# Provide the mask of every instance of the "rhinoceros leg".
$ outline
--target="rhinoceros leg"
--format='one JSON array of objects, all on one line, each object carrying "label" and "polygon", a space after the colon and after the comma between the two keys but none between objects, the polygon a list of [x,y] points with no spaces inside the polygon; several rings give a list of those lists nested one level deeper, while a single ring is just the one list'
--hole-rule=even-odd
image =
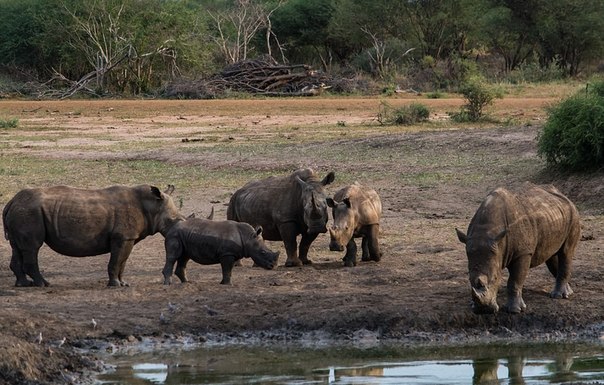
[{"label": "rhinoceros leg", "polygon": [[319,233],[303,233],[300,241],[299,250],[299,258],[301,262],[305,265],[312,264],[312,261],[308,257],[308,252],[311,244],[317,237]]},{"label": "rhinoceros leg", "polygon": [[113,240],[111,247],[111,254],[108,266],[108,271],[109,279],[108,286],[128,286],[128,284],[121,280],[122,275],[125,265],[126,260],[127,260],[134,245],[134,241],[128,240]]},{"label": "rhinoceros leg", "polygon": [[236,260],[235,256],[230,255],[227,255],[220,257],[220,261],[222,272],[222,281],[219,283],[225,285],[230,285],[231,283],[231,276],[234,263]]},{"label": "rhinoceros leg", "polygon": [[39,266],[37,260],[37,254],[36,256],[36,261],[32,263],[26,262],[24,257],[23,269],[27,275],[29,275],[33,280],[33,285],[40,287],[50,286],[50,284],[44,279],[39,270]]},{"label": "rhinoceros leg", "polygon": [[10,268],[13,272],[16,277],[15,287],[22,287],[33,286],[34,282],[28,279],[23,267],[23,263],[21,255],[17,249],[13,248],[13,251],[10,264]]},{"label": "rhinoceros leg", "polygon": [[[286,224],[281,224],[278,228],[280,236],[283,241],[286,250],[287,258],[285,264],[286,267],[302,266],[302,261],[298,258],[297,249],[297,229],[295,223],[284,223]],[[302,245],[299,246],[302,248]]]},{"label": "rhinoceros leg", "polygon": [[382,253],[381,253],[378,241],[379,229],[379,225],[376,224],[369,226],[368,233],[363,239],[367,241],[367,247],[370,259],[379,262],[381,259]]},{"label": "rhinoceros leg", "polygon": [[185,256],[183,256],[178,259],[176,267],[175,274],[180,280],[183,283],[189,282],[188,277],[187,279],[186,269],[187,263],[191,259]]},{"label": "rhinoceros leg", "polygon": [[545,262],[549,270],[556,279],[556,282],[553,291],[549,294],[553,298],[561,298],[568,299],[573,292],[569,284],[571,272],[571,265],[572,259],[562,250],[559,254],[555,255]]},{"label": "rhinoceros leg", "polygon": [[522,297],[522,289],[530,267],[531,255],[528,256],[520,257],[510,265],[508,266],[509,276],[507,284],[507,291],[508,297],[506,305],[503,308],[504,311],[511,313],[519,313],[526,310],[526,305]]},{"label": "rhinoceros leg", "polygon": [[348,243],[347,242],[346,249],[346,253],[343,259],[344,261],[344,266],[348,267],[352,267],[357,265],[357,247],[356,243],[352,237]]},{"label": "rhinoceros leg", "polygon": [[361,244],[362,254],[361,260],[364,261],[370,261],[371,257],[369,249],[369,241],[367,236],[363,236]]},{"label": "rhinoceros leg", "polygon": [[[31,240],[29,244],[25,245],[23,243],[18,247],[18,252],[20,256],[22,272],[30,276],[33,280],[33,285],[41,287],[48,286],[50,285],[42,276],[39,270],[38,259],[38,252],[42,244]],[[28,282],[26,278],[24,282]]]}]

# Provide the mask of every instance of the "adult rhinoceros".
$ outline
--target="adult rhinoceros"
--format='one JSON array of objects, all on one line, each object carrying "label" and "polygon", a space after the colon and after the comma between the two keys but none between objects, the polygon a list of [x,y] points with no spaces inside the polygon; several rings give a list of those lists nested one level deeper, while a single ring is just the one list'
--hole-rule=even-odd
[{"label": "adult rhinoceros", "polygon": [[[44,242],[57,253],[75,257],[93,256],[111,252],[108,266],[109,286],[127,286],[122,279],[125,264],[135,243],[148,236],[159,232],[163,234],[175,223],[184,219],[168,194],[173,191],[173,185],[163,194],[156,186],[142,185],[135,187],[115,186],[97,190],[80,189],[64,186],[21,190],[8,202],[3,211],[3,219],[5,236],[12,246],[12,256],[10,267],[16,277],[16,286],[48,286],[48,282],[40,274],[38,262],[38,251]],[[33,282],[26,277],[32,277]]]},{"label": "adult rhinoceros", "polygon": [[[332,171],[320,180],[312,169],[300,169],[287,176],[275,176],[260,180],[250,182],[234,193],[230,200],[227,211],[227,219],[242,222],[246,222],[255,227],[262,226],[264,239],[274,241],[283,240],[287,255],[285,266],[298,266],[312,263],[308,256],[308,251],[311,244],[320,233],[326,233],[328,217],[326,199],[323,187],[333,182],[335,175]],[[298,255],[297,248],[297,237],[301,233]]]},{"label": "adult rhinoceros", "polygon": [[569,199],[552,186],[537,186],[526,184],[517,191],[513,192],[504,188],[498,188],[489,193],[476,212],[469,225],[467,235],[456,229],[459,240],[466,245],[470,282],[472,289],[473,309],[475,313],[495,313],[499,308],[497,301],[497,294],[501,278],[501,270],[506,267],[509,272],[507,287],[508,300],[503,310],[512,313],[519,313],[527,308],[522,296],[522,289],[529,270],[545,262],[550,272],[556,279],[554,289],[551,293],[552,298],[568,298],[572,293],[569,283],[571,272],[571,265],[580,237],[580,221],[577,209]]}]

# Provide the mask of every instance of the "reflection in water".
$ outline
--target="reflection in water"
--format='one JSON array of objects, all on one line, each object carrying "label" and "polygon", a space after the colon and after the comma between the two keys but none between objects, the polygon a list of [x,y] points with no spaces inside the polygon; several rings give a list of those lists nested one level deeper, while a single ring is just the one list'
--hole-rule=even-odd
[{"label": "reflection in water", "polygon": [[474,348],[467,350],[433,350],[423,351],[386,348],[368,350],[344,348],[336,349],[281,349],[273,347],[255,348],[236,347],[203,349],[187,352],[160,353],[119,358],[116,372],[102,376],[101,381],[106,384],[159,384],[163,385],[182,384],[360,384],[366,385],[407,384],[468,384],[483,385],[508,384],[512,385],[549,383],[556,384],[583,381],[604,381],[604,358],[601,345],[586,349],[566,345],[565,349],[556,348],[554,352],[541,348]]},{"label": "reflection in water", "polygon": [[[510,385],[522,385],[526,384],[525,377],[531,378],[542,377],[553,383],[557,383],[570,382],[579,380],[579,374],[572,370],[574,359],[570,353],[560,353],[554,357],[553,361],[531,361],[527,363],[527,358],[521,355],[516,355],[505,358],[503,366],[507,366],[507,375],[502,376],[501,371],[502,361],[495,358],[475,359],[472,364],[474,371],[472,379],[473,384],[480,385],[500,384],[500,377],[508,380]],[[598,367],[599,372],[604,370],[604,367]],[[528,373],[524,373],[525,367]]]}]

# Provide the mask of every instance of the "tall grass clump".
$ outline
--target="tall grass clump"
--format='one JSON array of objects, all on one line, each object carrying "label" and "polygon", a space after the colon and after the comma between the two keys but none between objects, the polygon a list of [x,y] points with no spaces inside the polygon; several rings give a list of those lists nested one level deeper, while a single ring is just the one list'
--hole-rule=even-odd
[{"label": "tall grass clump", "polygon": [[3,129],[12,128],[16,128],[18,125],[19,120],[17,118],[3,119],[0,118],[0,128]]},{"label": "tall grass clump", "polygon": [[589,85],[585,90],[579,92],[555,106],[549,109],[546,123],[539,137],[538,148],[538,153],[549,164],[569,171],[590,170],[604,167],[604,81],[599,81]]},{"label": "tall grass clump", "polygon": [[420,103],[414,103],[401,107],[397,108],[382,100],[377,119],[379,123],[383,125],[387,124],[400,125],[410,125],[426,121],[428,120],[430,112],[427,106]]}]

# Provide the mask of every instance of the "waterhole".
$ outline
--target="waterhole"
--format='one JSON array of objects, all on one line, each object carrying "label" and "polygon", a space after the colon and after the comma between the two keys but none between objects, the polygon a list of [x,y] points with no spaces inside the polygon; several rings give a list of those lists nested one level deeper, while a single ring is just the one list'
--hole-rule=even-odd
[{"label": "waterhole", "polygon": [[400,384],[551,384],[604,383],[604,344],[587,345],[552,343],[535,345],[502,344],[498,345],[452,347],[442,348],[437,346],[421,347],[404,347],[393,345],[381,345],[368,348],[345,346],[314,348],[305,348],[277,345],[252,347],[236,346],[204,347],[186,351],[178,348],[141,354],[112,356],[107,361],[115,366],[115,370],[98,377],[104,385],[141,384],[246,384],[291,385],[314,384],[364,384],[369,385]]}]

